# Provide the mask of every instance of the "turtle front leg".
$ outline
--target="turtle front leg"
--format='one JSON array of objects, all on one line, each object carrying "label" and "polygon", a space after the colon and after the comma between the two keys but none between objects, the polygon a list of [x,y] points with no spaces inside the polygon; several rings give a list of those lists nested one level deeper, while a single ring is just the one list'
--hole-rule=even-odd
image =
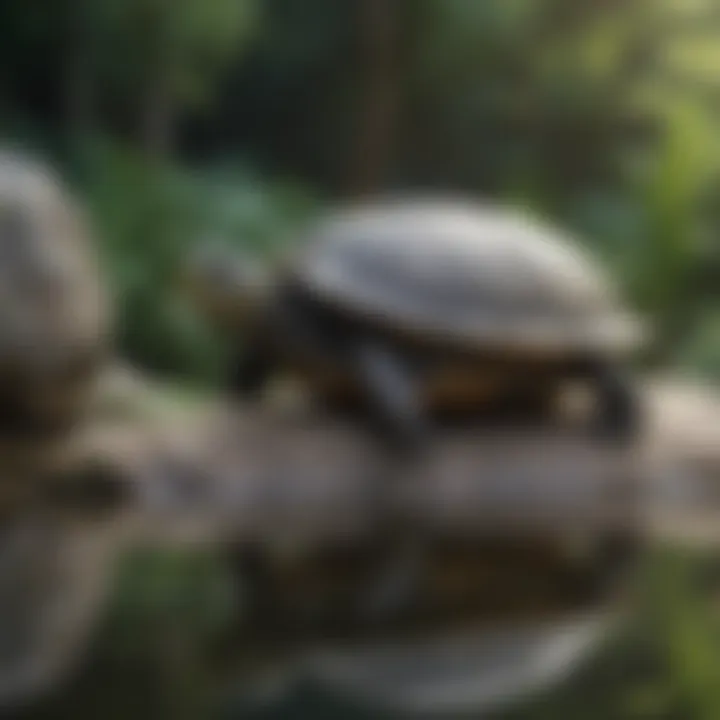
[{"label": "turtle front leg", "polygon": [[413,454],[422,449],[429,436],[429,424],[422,404],[421,393],[415,382],[411,368],[394,352],[383,344],[367,340],[360,340],[352,350],[354,364],[374,421],[382,437],[388,437],[393,449]]},{"label": "turtle front leg", "polygon": [[[422,396],[411,367],[387,345],[363,338],[354,348],[354,359],[361,386],[369,403],[373,421],[382,438],[389,438],[390,449],[399,453],[399,463],[413,462],[427,447],[430,436],[430,427],[422,401]],[[412,613],[416,606],[427,576],[429,547],[428,540],[424,535],[409,528],[396,528],[390,535],[390,546],[378,572],[370,581],[368,592],[361,598],[359,610],[361,618],[372,623],[394,622]]]},{"label": "turtle front leg", "polygon": [[258,348],[249,348],[238,356],[232,361],[228,380],[229,387],[232,397],[244,400],[255,400],[262,394],[275,368],[275,364],[267,353]]}]

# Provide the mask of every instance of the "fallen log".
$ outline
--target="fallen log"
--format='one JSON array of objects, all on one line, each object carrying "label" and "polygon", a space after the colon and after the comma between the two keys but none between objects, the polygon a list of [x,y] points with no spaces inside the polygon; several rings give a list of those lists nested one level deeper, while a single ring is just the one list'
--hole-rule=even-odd
[{"label": "fallen log", "polygon": [[631,524],[640,519],[662,533],[662,523],[684,518],[686,522],[720,513],[720,395],[705,386],[671,378],[648,380],[644,386],[647,428],[637,447],[616,450],[575,432],[543,427],[487,428],[482,426],[444,429],[416,462],[396,463],[363,427],[303,408],[290,413],[285,407],[229,409],[215,402],[182,407],[145,381],[121,383],[92,419],[49,463],[58,479],[89,477],[88,488],[93,486],[94,475],[111,477],[122,486],[124,500],[114,514],[145,518],[131,532],[178,540],[184,536],[213,539],[245,537],[274,544],[300,546],[370,530],[381,514],[396,512],[423,524],[461,534],[506,529],[512,533],[555,531],[560,527]]}]

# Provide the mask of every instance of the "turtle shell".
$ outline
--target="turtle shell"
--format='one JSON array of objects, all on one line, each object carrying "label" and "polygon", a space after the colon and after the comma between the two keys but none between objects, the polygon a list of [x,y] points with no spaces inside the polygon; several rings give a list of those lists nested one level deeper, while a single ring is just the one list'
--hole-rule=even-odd
[{"label": "turtle shell", "polygon": [[637,321],[621,310],[614,291],[595,265],[570,238],[520,211],[468,203],[440,201],[394,201],[350,208],[332,215],[318,224],[293,261],[292,276],[308,291],[328,305],[399,332],[414,334],[418,339],[451,342],[463,348],[551,352],[596,351],[622,353],[636,347],[641,335]]}]

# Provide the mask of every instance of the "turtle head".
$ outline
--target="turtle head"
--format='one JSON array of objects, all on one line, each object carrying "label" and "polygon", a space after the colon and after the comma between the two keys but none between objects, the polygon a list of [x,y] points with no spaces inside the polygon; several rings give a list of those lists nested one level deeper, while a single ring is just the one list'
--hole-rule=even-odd
[{"label": "turtle head", "polygon": [[261,261],[251,255],[235,249],[212,244],[199,247],[187,258],[182,267],[181,280],[184,292],[201,311],[205,315],[214,322],[224,326],[235,327],[247,324],[267,305],[272,285],[270,274]]}]

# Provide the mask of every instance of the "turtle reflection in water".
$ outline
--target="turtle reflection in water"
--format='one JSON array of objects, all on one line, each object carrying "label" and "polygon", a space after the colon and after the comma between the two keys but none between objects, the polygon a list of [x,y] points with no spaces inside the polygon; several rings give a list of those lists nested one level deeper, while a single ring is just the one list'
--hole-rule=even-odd
[{"label": "turtle reflection in water", "polygon": [[616,304],[610,285],[587,258],[557,231],[515,211],[455,202],[411,200],[379,202],[332,214],[311,231],[298,252],[271,279],[256,262],[206,247],[188,263],[187,278],[191,293],[209,315],[243,338],[246,351],[237,366],[233,386],[244,397],[258,391],[277,367],[302,372],[316,396],[332,401],[353,396],[365,402],[387,437],[417,450],[427,438],[429,419],[463,410],[472,414],[519,404],[545,411],[569,377],[582,380],[596,391],[600,430],[615,437],[630,436],[637,428],[637,409],[632,387],[624,377],[621,361],[640,339],[639,325]]},{"label": "turtle reflection in water", "polygon": [[[398,492],[393,505],[376,506],[374,496],[388,466],[381,450],[353,425],[342,426],[333,416],[287,416],[251,412],[217,430],[204,451],[214,476],[204,491],[219,498],[213,528],[226,527],[235,538],[235,566],[244,594],[244,616],[226,642],[252,675],[278,672],[387,706],[410,709],[415,701],[437,711],[495,703],[503,693],[516,692],[556,679],[597,642],[624,591],[625,576],[642,551],[642,484],[631,454],[596,444],[592,439],[543,430],[512,434],[475,429],[445,431],[422,464],[393,479]],[[387,552],[384,529],[398,520],[428,537],[429,561],[412,603],[399,615],[369,619],[362,604]],[[484,683],[494,676],[492,692]]]}]

